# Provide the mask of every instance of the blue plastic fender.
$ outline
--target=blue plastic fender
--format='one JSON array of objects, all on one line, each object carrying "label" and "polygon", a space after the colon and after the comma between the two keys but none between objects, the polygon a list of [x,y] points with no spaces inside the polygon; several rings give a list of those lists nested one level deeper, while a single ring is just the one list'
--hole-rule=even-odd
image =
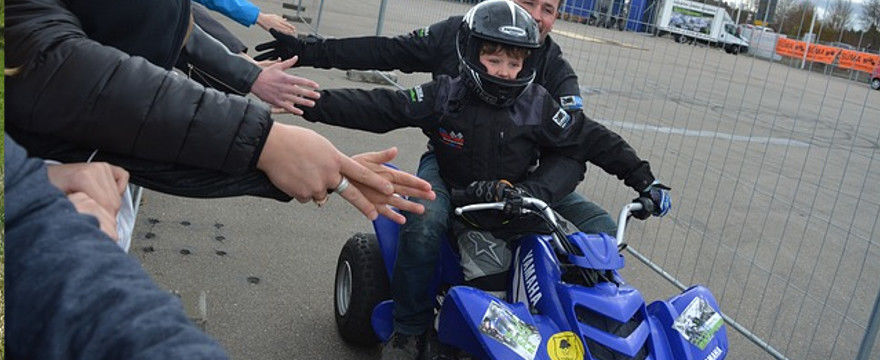
[{"label": "blue plastic fender", "polygon": [[672,358],[684,360],[722,360],[726,358],[729,348],[726,330],[726,326],[722,325],[702,350],[690,342],[677,330],[671,327],[675,320],[695,298],[702,298],[716,312],[720,313],[720,308],[711,292],[707,288],[697,285],[686,290],[681,294],[671,298],[667,301],[655,301],[648,306],[649,315],[660,324],[659,328],[664,331]]}]

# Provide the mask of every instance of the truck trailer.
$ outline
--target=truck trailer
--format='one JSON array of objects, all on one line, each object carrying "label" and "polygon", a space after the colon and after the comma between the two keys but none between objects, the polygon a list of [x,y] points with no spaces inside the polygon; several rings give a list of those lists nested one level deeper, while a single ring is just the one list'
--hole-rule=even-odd
[{"label": "truck trailer", "polygon": [[749,42],[740,36],[736,25],[724,8],[688,0],[665,0],[658,11],[656,26],[660,36],[670,33],[676,41],[682,43],[700,41],[715,46],[721,46],[727,53],[734,54],[748,51]]}]

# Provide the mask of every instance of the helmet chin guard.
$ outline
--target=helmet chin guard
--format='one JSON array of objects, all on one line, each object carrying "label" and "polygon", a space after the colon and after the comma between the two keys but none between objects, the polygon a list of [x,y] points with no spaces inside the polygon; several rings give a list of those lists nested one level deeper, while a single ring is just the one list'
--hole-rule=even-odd
[{"label": "helmet chin guard", "polygon": [[541,44],[538,26],[529,13],[511,1],[505,0],[490,0],[479,4],[470,9],[464,17],[456,38],[456,48],[459,58],[461,72],[470,88],[485,102],[498,106],[509,106],[535,78],[534,56],[530,55],[524,60],[522,69],[515,79],[508,80],[489,75],[486,69],[479,61],[480,50],[485,42],[489,42],[532,50],[540,48]]}]

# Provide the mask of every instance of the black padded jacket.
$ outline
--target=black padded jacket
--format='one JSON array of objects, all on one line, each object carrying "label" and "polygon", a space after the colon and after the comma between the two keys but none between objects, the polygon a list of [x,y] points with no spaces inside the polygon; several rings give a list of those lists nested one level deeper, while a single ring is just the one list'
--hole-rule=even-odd
[{"label": "black padded jacket", "polygon": [[[476,97],[461,77],[453,79],[441,74],[435,81],[406,90],[396,91],[380,88],[371,90],[349,89],[324,90],[314,108],[304,109],[304,119],[373,132],[385,132],[404,127],[419,127],[429,137],[429,143],[437,155],[441,176],[451,188],[463,188],[473,181],[506,179],[523,187],[532,195],[551,202],[569,194],[582,178],[571,174],[583,174],[586,161],[592,162],[607,172],[616,175],[636,190],[643,189],[654,180],[647,163],[638,158],[632,148],[615,133],[586,117],[579,110],[573,117],[564,111],[541,86],[533,84],[527,87],[511,107],[499,108],[485,103]],[[551,154],[571,159],[567,167],[555,162],[556,168],[529,174],[530,166],[542,155]]]},{"label": "black padded jacket", "polygon": [[[253,170],[271,125],[269,108],[256,101],[206,88],[166,69],[139,56],[134,56],[92,40],[84,30],[78,16],[62,0],[12,0],[7,3],[6,15],[7,69],[14,68],[14,75],[6,75],[6,130],[33,154],[38,156],[60,147],[95,149],[140,159],[190,166],[232,174],[240,174]],[[238,89],[246,92],[260,70],[250,65],[219,64],[211,61],[213,52],[208,49],[191,49],[197,59],[195,63],[215,64],[215,74],[239,72]],[[183,44],[186,34],[201,34],[173,21],[190,21],[188,15],[166,18],[168,32],[174,31],[171,44]],[[208,41],[194,41],[186,45],[217,43]],[[165,51],[174,51],[174,47],[158,44]],[[176,5],[188,13],[189,1],[185,6]]]}]

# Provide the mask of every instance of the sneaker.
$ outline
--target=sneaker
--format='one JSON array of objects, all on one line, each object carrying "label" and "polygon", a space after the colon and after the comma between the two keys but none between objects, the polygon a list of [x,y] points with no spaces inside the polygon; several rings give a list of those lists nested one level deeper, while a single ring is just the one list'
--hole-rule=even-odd
[{"label": "sneaker", "polygon": [[424,339],[422,335],[408,335],[394,332],[389,340],[383,346],[381,354],[381,360],[418,360],[424,344]]}]

